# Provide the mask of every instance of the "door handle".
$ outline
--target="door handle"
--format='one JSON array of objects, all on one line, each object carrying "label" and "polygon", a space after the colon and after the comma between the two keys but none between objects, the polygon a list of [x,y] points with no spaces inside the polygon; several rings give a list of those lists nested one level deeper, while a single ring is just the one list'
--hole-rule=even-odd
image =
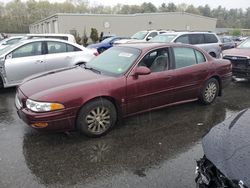
[{"label": "door handle", "polygon": [[44,63],[44,61],[42,60],[38,60],[34,63],[36,64],[40,63]]}]

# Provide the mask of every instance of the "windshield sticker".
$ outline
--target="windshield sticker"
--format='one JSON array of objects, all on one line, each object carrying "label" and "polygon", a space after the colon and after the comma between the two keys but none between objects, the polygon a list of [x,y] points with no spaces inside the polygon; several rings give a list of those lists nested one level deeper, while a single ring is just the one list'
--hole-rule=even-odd
[{"label": "windshield sticker", "polygon": [[129,53],[121,52],[123,53],[121,53],[117,56],[122,57],[124,57],[129,58],[133,56],[133,54]]}]

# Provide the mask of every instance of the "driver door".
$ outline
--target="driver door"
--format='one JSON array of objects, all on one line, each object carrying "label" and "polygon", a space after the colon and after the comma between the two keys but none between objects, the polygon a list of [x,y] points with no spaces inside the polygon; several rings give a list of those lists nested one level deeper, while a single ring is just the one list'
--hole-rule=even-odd
[{"label": "driver door", "polygon": [[[172,88],[174,87],[173,82],[173,70],[169,70],[169,57],[168,48],[159,49],[149,52],[140,62],[137,66],[145,66],[151,69],[151,73],[147,75],[132,76],[134,75],[130,74],[127,78],[127,104],[126,113],[127,115],[163,106],[171,102],[172,96]],[[165,50],[166,54],[164,56],[160,53]],[[159,63],[160,59],[162,61]]]},{"label": "driver door", "polygon": [[45,71],[44,55],[42,53],[42,42],[38,41],[40,42],[32,42],[24,45],[14,50],[9,54],[6,56],[5,65],[5,69],[8,83],[10,84],[14,84],[19,83],[25,78],[34,74],[39,73]]}]

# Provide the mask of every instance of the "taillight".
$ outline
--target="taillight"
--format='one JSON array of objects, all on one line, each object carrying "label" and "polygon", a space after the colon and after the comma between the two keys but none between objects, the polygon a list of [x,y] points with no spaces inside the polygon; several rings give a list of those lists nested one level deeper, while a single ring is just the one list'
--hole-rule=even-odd
[{"label": "taillight", "polygon": [[219,46],[221,49],[222,51],[223,47],[223,44],[219,44]]}]

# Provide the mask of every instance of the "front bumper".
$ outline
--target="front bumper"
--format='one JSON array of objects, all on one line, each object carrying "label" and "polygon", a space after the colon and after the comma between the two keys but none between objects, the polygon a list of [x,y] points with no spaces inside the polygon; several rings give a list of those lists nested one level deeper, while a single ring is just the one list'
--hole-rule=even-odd
[{"label": "front bumper", "polygon": [[247,188],[242,181],[233,181],[229,179],[219,171],[213,163],[206,158],[206,156],[203,157],[203,158],[198,161],[197,162],[196,173],[195,171],[196,176],[195,181],[197,185],[198,188]]},{"label": "front bumper", "polygon": [[[66,108],[66,109],[48,112],[34,112],[25,107],[25,102],[27,98],[22,92],[18,90],[16,96],[15,100],[15,104],[17,111],[18,116],[27,124],[32,127],[36,129],[47,131],[66,131],[73,130],[75,129],[75,125],[76,115],[79,109],[79,107],[70,108]],[[45,124],[48,126],[44,127],[42,127],[34,126],[38,124]]]},{"label": "front bumper", "polygon": [[250,77],[250,67],[249,69],[243,68],[245,69],[236,68],[234,68],[232,69],[233,75],[234,76],[238,78],[245,78],[249,79]]},{"label": "front bumper", "polygon": [[[21,119],[27,124],[32,127],[36,129],[47,131],[65,131],[74,130],[75,128],[75,121],[76,115],[77,110],[75,109],[55,111],[53,112],[39,113],[33,112],[26,108],[17,109],[17,113],[20,118]],[[47,125],[46,127],[40,128],[33,125],[38,124],[39,123],[46,123]]]}]

